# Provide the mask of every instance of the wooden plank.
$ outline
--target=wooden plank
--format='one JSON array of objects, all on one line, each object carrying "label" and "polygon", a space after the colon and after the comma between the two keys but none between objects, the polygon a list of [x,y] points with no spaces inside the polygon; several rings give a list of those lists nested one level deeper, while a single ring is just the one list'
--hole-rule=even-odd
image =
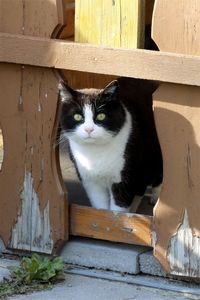
[{"label": "wooden plank", "polygon": [[[157,0],[155,4],[153,23],[152,26],[153,38],[158,44],[158,46],[161,51],[165,51],[177,53],[181,53],[193,55],[200,55],[199,49],[200,41],[200,34],[198,34],[200,31],[200,17],[199,19],[200,11],[199,0],[177,0],[173,1],[173,6],[169,0],[161,1]],[[166,8],[168,13],[167,15],[163,14]],[[178,11],[175,10],[175,7],[178,7]],[[162,13],[162,19],[160,17]],[[165,34],[162,32],[165,31]]]},{"label": "wooden plank", "polygon": [[[154,111],[156,124],[163,155],[164,163],[164,178],[163,187],[159,201],[155,208],[155,229],[157,241],[155,245],[154,254],[168,273],[175,275],[200,278],[200,224],[199,220],[200,210],[200,204],[199,200],[200,190],[199,174],[200,172],[200,134],[199,130],[200,124],[200,87],[164,83],[160,87],[154,94]],[[199,20],[200,8],[200,1],[192,0],[174,0],[172,6],[172,1],[157,0],[155,4],[153,28],[153,37],[161,50],[179,53],[200,55],[200,24]]]},{"label": "wooden plank", "polygon": [[18,35],[12,35],[4,33],[0,33],[0,62],[7,62],[54,68],[96,73],[139,78],[156,80],[168,82],[200,86],[200,79],[199,75],[200,69],[200,57],[196,56],[180,54],[134,49],[115,49],[98,46],[48,39],[43,38]]},{"label": "wooden plank", "polygon": [[80,236],[106,240],[131,244],[143,245],[148,246],[152,246],[151,235],[152,217],[136,214],[129,214],[98,209],[76,205],[75,204],[70,206],[70,234],[76,236]]},{"label": "wooden plank", "polygon": [[130,48],[143,48],[144,42],[144,26],[145,20],[144,18],[145,0],[129,0],[123,1],[117,0],[113,1],[109,0],[75,0],[75,41],[84,43],[99,44],[106,46]]},{"label": "wooden plank", "polygon": [[[0,203],[0,218],[1,222],[0,235],[7,248],[41,252],[46,253],[52,253],[67,237],[67,202],[59,177],[59,166],[57,162],[57,150],[51,146],[55,139],[58,125],[57,116],[57,81],[52,70],[11,64],[1,64],[0,71],[0,94],[2,95],[0,103],[0,123],[3,134],[4,148],[4,159],[0,175],[0,188],[1,192]],[[59,22],[56,6],[57,0],[47,1],[40,0],[36,1],[24,0],[14,1],[0,0],[0,30],[4,32],[27,34],[49,38]],[[15,52],[15,46],[12,51]]]}]

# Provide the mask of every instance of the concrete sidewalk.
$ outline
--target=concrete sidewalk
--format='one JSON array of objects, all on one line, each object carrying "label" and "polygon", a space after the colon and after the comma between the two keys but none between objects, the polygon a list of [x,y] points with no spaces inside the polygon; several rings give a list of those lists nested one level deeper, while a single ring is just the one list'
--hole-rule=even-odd
[{"label": "concrete sidewalk", "polygon": [[[200,299],[200,290],[198,286],[193,284],[176,282],[151,276],[129,275],[124,275],[118,272],[108,272],[100,270],[81,268],[73,266],[66,268],[65,282],[55,285],[55,287],[51,290],[40,292],[35,292],[31,294],[21,295],[10,297],[11,300],[35,300],[33,299],[42,300],[77,300],[131,300],[135,299],[148,300],[170,300],[174,299],[176,300],[193,299],[195,300]],[[8,267],[12,265],[17,265],[20,261],[1,258],[0,261],[0,281],[5,277],[9,278],[9,272]]]},{"label": "concrete sidewalk", "polygon": [[196,296],[183,293],[177,293],[153,288],[149,288],[142,286],[107,280],[88,277],[77,275],[67,274],[65,283],[60,284],[56,286],[56,287],[49,291],[41,292],[28,295],[11,297],[11,299],[16,300],[56,300],[54,299],[61,300],[131,300],[135,299],[148,300],[169,300],[176,299],[174,300],[195,299],[200,299],[200,296]]}]

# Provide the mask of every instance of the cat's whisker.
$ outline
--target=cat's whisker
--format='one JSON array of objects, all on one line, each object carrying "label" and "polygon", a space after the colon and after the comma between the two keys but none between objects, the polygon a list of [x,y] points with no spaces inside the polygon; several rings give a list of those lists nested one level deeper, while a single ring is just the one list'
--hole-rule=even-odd
[{"label": "cat's whisker", "polygon": [[64,135],[60,135],[57,139],[56,138],[53,144],[54,148],[56,148],[58,146],[62,146],[63,144],[67,144],[67,141]]}]

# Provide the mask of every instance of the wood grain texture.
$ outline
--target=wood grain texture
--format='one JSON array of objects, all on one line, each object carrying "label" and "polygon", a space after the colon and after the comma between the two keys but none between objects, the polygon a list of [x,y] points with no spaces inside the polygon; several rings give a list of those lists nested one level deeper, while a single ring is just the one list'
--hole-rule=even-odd
[{"label": "wood grain texture", "polygon": [[144,24],[145,22],[143,13],[145,8],[145,2],[142,0],[128,0],[124,1],[118,0],[113,1],[111,0],[75,0],[75,41],[84,43],[99,44],[106,46],[130,48],[143,48],[144,42]]},{"label": "wood grain texture", "polygon": [[[143,48],[144,42],[144,27],[145,19],[144,15],[145,5],[145,0],[128,0],[124,1],[118,0],[113,1],[111,0],[75,0],[75,42],[86,43],[113,47],[136,48]],[[76,88],[88,87],[103,88],[112,80],[116,79],[116,77],[99,74],[90,74],[86,72],[83,74],[79,72],[73,72],[66,69],[63,73],[70,85]]]},{"label": "wood grain texture", "polygon": [[152,224],[152,217],[148,216],[133,214],[128,214],[97,209],[76,205],[71,205],[70,210],[70,234],[76,236],[80,236],[106,240],[125,243],[149,246],[152,246],[151,228]]},{"label": "wood grain texture", "polygon": [[[7,247],[49,253],[55,250],[57,246],[67,238],[67,219],[66,198],[60,182],[59,167],[56,159],[57,155],[53,144],[55,140],[57,125],[57,81],[51,70],[37,67],[8,64],[1,64],[0,69],[0,122],[3,134],[4,144],[4,159],[0,176],[1,203],[0,218],[1,222],[0,235]],[[12,1],[0,0],[0,30],[4,32],[15,33],[49,38],[59,23],[56,1],[49,1],[39,0],[35,1],[27,0]],[[15,53],[15,45],[12,52]]]},{"label": "wood grain texture", "polygon": [[136,49],[115,49],[98,46],[48,39],[29,37],[20,35],[16,36],[10,34],[0,33],[0,61],[28,65],[66,69],[77,71],[114,75],[156,80],[168,82],[200,86],[200,80],[199,73],[200,67],[200,57],[196,56],[144,50]]},{"label": "wood grain texture", "polygon": [[[199,199],[200,189],[199,177],[200,169],[200,135],[199,131],[200,123],[200,88],[186,85],[168,84],[162,84],[154,95],[154,110],[157,129],[163,155],[164,163],[164,181],[160,199],[155,209],[155,229],[157,240],[154,251],[156,257],[169,273],[183,276],[196,277],[200,278],[199,253],[200,225],[199,221],[200,207]],[[156,0],[153,21],[153,37],[161,51],[169,51],[177,53],[190,54],[200,54],[199,14],[200,10],[200,1],[175,0],[172,5],[171,1]]]},{"label": "wood grain texture", "polygon": [[153,15],[152,31],[153,37],[161,51],[174,52],[178,53],[182,53],[194,55],[199,55],[200,35],[199,36],[200,28],[200,17],[199,19],[200,11],[199,0],[173,0],[173,5],[171,1],[165,0],[155,0],[155,7]]}]

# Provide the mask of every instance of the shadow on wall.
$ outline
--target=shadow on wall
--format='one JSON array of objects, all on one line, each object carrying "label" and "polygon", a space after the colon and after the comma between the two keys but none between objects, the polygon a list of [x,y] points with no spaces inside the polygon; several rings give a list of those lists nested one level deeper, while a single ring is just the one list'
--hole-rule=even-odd
[{"label": "shadow on wall", "polygon": [[189,87],[184,88],[180,87],[178,100],[173,97],[170,99],[173,94],[173,85],[163,101],[168,102],[163,105],[162,101],[157,104],[159,106],[166,105],[168,109],[159,107],[155,107],[155,117],[157,129],[163,155],[164,171],[164,181],[160,200],[155,210],[155,230],[157,237],[157,245],[154,253],[162,265],[166,265],[166,257],[174,275],[196,276],[200,277],[200,272],[199,257],[200,237],[200,225],[199,221],[200,205],[199,199],[200,189],[200,181],[198,180],[200,171],[200,142],[198,113],[200,108],[200,104],[197,100],[198,90],[195,97],[194,89],[193,94]]}]

